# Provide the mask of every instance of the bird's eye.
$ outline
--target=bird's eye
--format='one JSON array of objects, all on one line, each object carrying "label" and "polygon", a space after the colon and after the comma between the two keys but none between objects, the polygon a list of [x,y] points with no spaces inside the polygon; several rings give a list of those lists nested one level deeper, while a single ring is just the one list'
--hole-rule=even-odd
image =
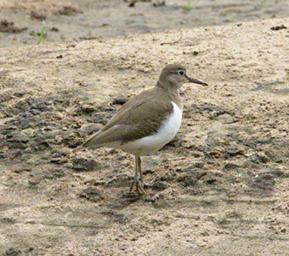
[{"label": "bird's eye", "polygon": [[182,70],[181,70],[179,71],[178,72],[179,75],[184,75],[186,73]]}]

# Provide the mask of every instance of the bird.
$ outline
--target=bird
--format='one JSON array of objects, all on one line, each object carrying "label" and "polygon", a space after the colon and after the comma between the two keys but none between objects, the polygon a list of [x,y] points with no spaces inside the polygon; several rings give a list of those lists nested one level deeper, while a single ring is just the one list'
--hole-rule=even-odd
[{"label": "bird", "polygon": [[183,104],[180,95],[180,89],[184,83],[193,83],[207,86],[208,84],[202,81],[189,77],[186,72],[186,68],[181,64],[167,64],[162,70],[158,80],[154,87],[144,91],[128,100],[103,128],[91,136],[82,145],[83,148],[94,149],[101,147],[120,149],[134,156],[134,179],[129,190],[130,194],[135,189],[138,195],[146,195],[144,187],[143,176],[141,166],[141,157],[153,154],[162,148],[172,140],[173,140],[181,126],[183,109]]}]

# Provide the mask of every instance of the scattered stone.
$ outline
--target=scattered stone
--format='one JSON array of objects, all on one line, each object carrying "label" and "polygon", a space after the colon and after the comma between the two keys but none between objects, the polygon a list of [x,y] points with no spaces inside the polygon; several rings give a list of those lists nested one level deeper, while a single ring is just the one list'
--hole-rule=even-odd
[{"label": "scattered stone", "polygon": [[71,16],[78,14],[76,13],[81,13],[81,11],[75,7],[71,6],[63,6],[62,9],[61,8],[58,12],[58,14],[62,15]]},{"label": "scattered stone", "polygon": [[203,168],[204,166],[204,162],[200,161],[195,161],[197,162],[193,162],[191,167],[194,168]]},{"label": "scattered stone", "polygon": [[77,159],[73,159],[72,164],[72,168],[76,171],[80,172],[85,171],[93,171],[101,168],[100,164],[95,161],[96,160],[91,159],[79,158],[75,158]]},{"label": "scattered stone", "polygon": [[63,164],[68,162],[67,158],[61,156],[59,157],[54,157],[49,161],[52,163],[59,164]]},{"label": "scattered stone", "polygon": [[86,104],[79,106],[77,110],[76,109],[77,114],[89,114],[95,112],[96,110],[95,106],[92,104]]},{"label": "scattered stone", "polygon": [[88,200],[93,202],[97,202],[104,199],[104,198],[100,190],[94,187],[89,187],[87,188],[82,190],[79,197],[84,198]]},{"label": "scattered stone", "polygon": [[166,5],[166,1],[164,0],[155,0],[154,2],[153,0],[152,6],[154,7],[158,7],[165,6]]},{"label": "scattered stone", "polygon": [[28,180],[28,184],[31,186],[36,186],[37,185],[42,181],[43,177],[37,176],[35,177],[33,177]]},{"label": "scattered stone", "polygon": [[14,170],[15,174],[16,173],[31,172],[31,169],[28,167],[20,167]]},{"label": "scattered stone", "polygon": [[0,160],[6,158],[6,156],[5,152],[1,151],[0,152]]},{"label": "scattered stone", "polygon": [[204,176],[204,180],[203,178],[202,181],[208,184],[212,184],[217,183],[218,179],[217,178],[214,174],[210,173],[212,174],[206,175]]},{"label": "scattered stone", "polygon": [[226,159],[231,158],[229,157],[234,157],[238,155],[242,155],[244,154],[244,150],[241,147],[237,146],[233,146],[226,148],[225,155],[224,155]]},{"label": "scattered stone", "polygon": [[99,123],[103,125],[105,125],[112,116],[113,114],[114,113],[110,114],[109,112],[109,114],[105,112],[96,112],[98,113],[94,113],[88,120],[88,122],[93,123]]},{"label": "scattered stone", "polygon": [[256,187],[265,190],[272,190],[275,184],[275,178],[272,174],[268,173],[260,173],[262,174],[257,174],[253,179],[253,187]]},{"label": "scattered stone", "polygon": [[81,134],[86,135],[90,135],[100,130],[100,129],[104,126],[98,123],[87,123],[89,124],[84,124],[79,130]]},{"label": "scattered stone", "polygon": [[121,105],[125,104],[128,100],[127,98],[120,98],[122,97],[113,99],[112,104],[115,105]]},{"label": "scattered stone", "polygon": [[8,139],[7,141],[11,143],[22,143],[26,144],[29,140],[29,137],[27,135],[20,133],[15,133],[13,137],[9,138]]},{"label": "scattered stone", "polygon": [[161,161],[159,159],[155,159],[149,158],[142,161],[142,171],[144,175],[151,173],[153,173],[154,169],[158,166],[159,166],[159,165]]},{"label": "scattered stone", "polygon": [[56,27],[51,27],[50,31],[55,32],[59,32],[59,29]]},{"label": "scattered stone", "polygon": [[279,25],[271,27],[272,32],[273,31],[276,31],[284,29],[288,29],[287,28],[286,26],[282,24],[283,25]]},{"label": "scattered stone", "polygon": [[34,19],[41,20],[45,20],[47,17],[45,14],[34,10],[33,9],[30,13],[30,17]]},{"label": "scattered stone", "polygon": [[7,251],[6,249],[5,256],[20,256],[22,254],[21,250],[17,249],[12,247],[13,248],[9,248]]},{"label": "scattered stone", "polygon": [[239,163],[231,161],[227,162],[225,162],[223,169],[224,170],[233,170],[237,169],[241,167],[239,164]]},{"label": "scattered stone", "polygon": [[106,185],[108,186],[106,187],[117,187],[115,188],[124,187],[128,187],[132,181],[132,177],[129,176],[125,174],[120,174],[113,178],[109,181],[108,181]]},{"label": "scattered stone", "polygon": [[129,7],[135,7],[135,3],[136,5],[137,0],[130,0],[128,6]]},{"label": "scattered stone", "polygon": [[7,217],[2,217],[4,218],[0,218],[0,223],[5,224],[13,224],[17,223],[16,219]]},{"label": "scattered stone", "polygon": [[61,142],[66,145],[70,148],[75,148],[80,145],[82,144],[82,142],[81,138],[80,138],[75,134],[69,134],[63,138]]},{"label": "scattered stone", "polygon": [[63,169],[53,169],[51,170],[50,170],[43,174],[43,179],[54,179],[61,178],[65,176],[65,173]]},{"label": "scattered stone", "polygon": [[270,160],[270,158],[263,152],[259,152],[252,154],[250,157],[250,161],[256,164],[265,163],[269,162]]},{"label": "scattered stone", "polygon": [[177,182],[178,182],[185,187],[191,186],[195,186],[198,181],[198,179],[195,174],[194,170],[190,170],[188,171],[184,174],[181,176],[177,178]]},{"label": "scattered stone", "polygon": [[154,190],[161,191],[165,190],[166,189],[170,186],[169,185],[167,182],[158,180],[158,181],[155,182],[151,185],[149,187]]}]

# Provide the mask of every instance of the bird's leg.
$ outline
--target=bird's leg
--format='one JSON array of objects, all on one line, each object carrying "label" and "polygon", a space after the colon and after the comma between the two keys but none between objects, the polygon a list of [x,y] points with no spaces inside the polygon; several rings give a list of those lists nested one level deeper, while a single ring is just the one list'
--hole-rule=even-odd
[{"label": "bird's leg", "polygon": [[135,156],[135,160],[134,169],[135,172],[134,176],[134,180],[131,185],[130,188],[129,192],[131,193],[135,185],[137,190],[138,176],[138,163],[137,156]]},{"label": "bird's leg", "polygon": [[128,192],[132,192],[132,191],[135,185],[136,186],[136,190],[138,194],[142,195],[146,194],[144,189],[143,186],[141,167],[141,160],[139,156],[135,155],[135,173],[134,180],[130,187],[130,191]]},{"label": "bird's leg", "polygon": [[138,157],[139,172],[139,179],[143,187],[143,177],[141,165],[141,159],[142,158]]},{"label": "bird's leg", "polygon": [[143,177],[141,169],[141,160],[140,156],[136,156],[138,174],[139,176],[138,175],[137,188],[137,192],[141,195],[147,194],[146,193],[143,186]]}]

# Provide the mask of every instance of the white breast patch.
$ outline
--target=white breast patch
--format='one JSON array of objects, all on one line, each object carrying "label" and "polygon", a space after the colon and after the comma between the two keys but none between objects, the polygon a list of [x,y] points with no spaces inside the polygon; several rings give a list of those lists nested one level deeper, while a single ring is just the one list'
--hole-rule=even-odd
[{"label": "white breast patch", "polygon": [[172,101],[173,108],[172,112],[162,124],[160,128],[157,133],[125,144],[120,147],[123,150],[129,153],[134,154],[143,155],[147,155],[154,152],[159,150],[173,139],[176,135],[181,125],[182,117],[182,111],[177,104]]}]

